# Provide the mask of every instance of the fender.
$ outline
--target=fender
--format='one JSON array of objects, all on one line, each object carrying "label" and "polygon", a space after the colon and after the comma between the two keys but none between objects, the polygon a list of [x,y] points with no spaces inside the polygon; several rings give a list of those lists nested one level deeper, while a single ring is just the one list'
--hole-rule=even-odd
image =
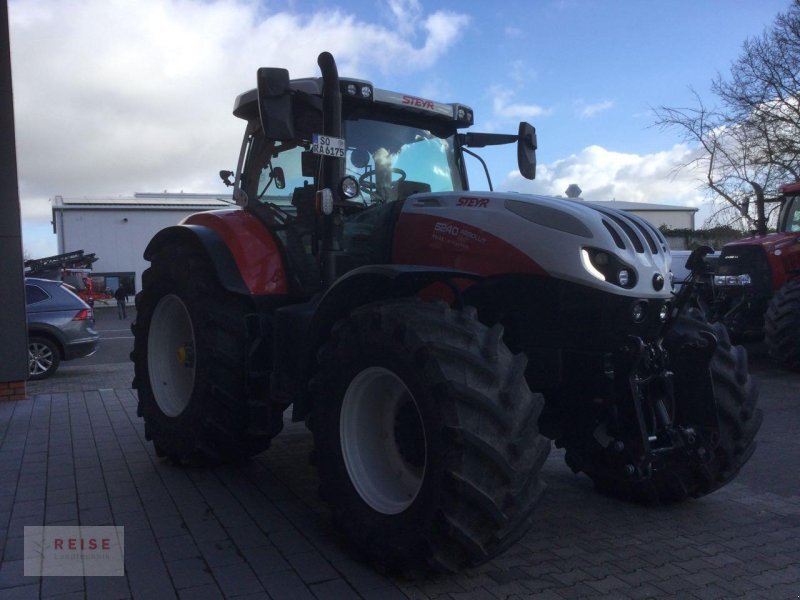
[{"label": "fender", "polygon": [[[277,322],[275,340],[276,356],[279,363],[276,370],[289,376],[279,384],[279,388],[289,387],[272,391],[283,394],[291,394],[294,400],[292,417],[295,422],[304,419],[310,410],[311,399],[307,385],[315,367],[316,351],[328,336],[335,323],[346,316],[355,308],[375,301],[412,296],[433,284],[457,279],[478,280],[482,277],[470,272],[447,268],[396,264],[365,265],[352,270],[340,278],[320,296],[307,303],[283,307],[277,310]],[[306,323],[304,336],[297,335],[299,321]]]},{"label": "fender", "polygon": [[179,241],[200,247],[211,263],[218,279],[223,288],[233,293],[252,296],[285,295],[288,291],[285,266],[278,244],[271,232],[253,215],[241,210],[224,210],[200,213],[189,216],[178,225],[167,228],[157,233],[145,249],[144,258],[149,261],[157,250],[170,242]]}]

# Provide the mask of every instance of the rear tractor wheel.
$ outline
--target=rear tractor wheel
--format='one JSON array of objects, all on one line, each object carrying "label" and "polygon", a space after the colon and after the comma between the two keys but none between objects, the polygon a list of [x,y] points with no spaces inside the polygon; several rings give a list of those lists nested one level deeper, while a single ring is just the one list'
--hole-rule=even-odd
[{"label": "rear tractor wheel", "polygon": [[544,487],[539,480],[540,469],[549,452],[550,442],[538,433],[538,419],[543,403],[541,396],[531,393],[524,379],[525,355],[513,356],[502,341],[502,327],[487,328],[476,320],[474,308],[455,311],[444,305],[394,299],[361,307],[335,326],[330,342],[319,352],[319,371],[312,383],[316,398],[309,425],[314,433],[322,496],[330,503],[335,521],[369,559],[394,572],[415,575],[429,570],[450,571],[482,563],[503,551],[524,534],[531,525],[531,515]]},{"label": "rear tractor wheel", "polygon": [[137,318],[132,327],[134,337],[135,386],[139,395],[138,415],[144,417],[146,437],[154,442],[157,452],[178,464],[216,463],[252,456],[266,449],[272,439],[281,429],[283,407],[268,402],[263,385],[249,374],[251,340],[246,336],[245,315],[252,311],[248,300],[224,290],[218,282],[205,256],[197,251],[178,244],[170,244],[159,250],[152,260],[152,265],[143,275],[143,291],[136,296]]}]

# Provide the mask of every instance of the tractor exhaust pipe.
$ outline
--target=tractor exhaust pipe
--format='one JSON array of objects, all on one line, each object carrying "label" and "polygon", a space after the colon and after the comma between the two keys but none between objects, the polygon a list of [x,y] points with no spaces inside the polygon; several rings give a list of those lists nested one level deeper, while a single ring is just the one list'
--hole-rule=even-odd
[{"label": "tractor exhaust pipe", "polygon": [[[322,95],[323,99],[323,124],[322,129],[323,135],[338,138],[342,138],[342,105],[338,71],[334,57],[328,52],[323,52],[318,57],[318,65],[321,71],[323,83]],[[337,250],[334,243],[334,215],[322,213],[321,218],[320,245],[319,257],[323,281],[323,287],[327,287],[335,278],[335,267],[332,253]],[[342,159],[324,155],[321,159],[320,190],[327,188],[332,193],[335,202],[338,193],[339,183],[344,175],[344,164]]]},{"label": "tractor exhaust pipe", "polygon": [[767,233],[767,224],[765,208],[765,195],[762,186],[755,182],[750,181],[750,184],[754,191],[755,197],[756,211],[755,228],[757,236],[765,236]]},{"label": "tractor exhaust pipe", "polygon": [[[338,69],[334,58],[330,52],[323,52],[318,57],[318,64],[321,71],[323,83],[323,135],[339,138],[342,136],[341,95],[339,81]],[[343,164],[341,159],[326,156],[322,158],[323,168],[323,176],[322,180],[323,186],[329,188],[335,193],[339,182],[343,176]]]}]

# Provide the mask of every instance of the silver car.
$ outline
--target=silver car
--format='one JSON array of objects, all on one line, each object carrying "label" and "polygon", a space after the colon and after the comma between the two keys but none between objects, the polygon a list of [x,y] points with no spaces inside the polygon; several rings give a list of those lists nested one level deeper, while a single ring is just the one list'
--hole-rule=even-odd
[{"label": "silver car", "polygon": [[60,362],[88,356],[96,351],[100,337],[95,329],[92,309],[62,282],[35,278],[26,278],[26,298],[28,329],[28,337],[29,379],[34,380],[49,377],[57,370]]}]

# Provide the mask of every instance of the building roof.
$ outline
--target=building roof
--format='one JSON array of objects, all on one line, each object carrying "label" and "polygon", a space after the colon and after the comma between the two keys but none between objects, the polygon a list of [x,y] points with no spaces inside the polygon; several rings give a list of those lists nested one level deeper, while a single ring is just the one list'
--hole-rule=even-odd
[{"label": "building roof", "polygon": [[132,197],[128,196],[108,197],[77,197],[67,198],[60,196],[55,196],[52,202],[53,210],[65,210],[96,209],[103,210],[114,209],[137,210],[141,209],[182,210],[205,209],[230,206],[233,202],[230,196],[218,194],[182,193],[137,193]]},{"label": "building roof", "polygon": [[[108,197],[77,197],[67,198],[60,196],[55,196],[52,204],[54,210],[103,209],[123,209],[127,210],[146,209],[179,210],[205,209],[230,206],[233,202],[231,196],[219,194],[189,193],[168,193],[135,193],[133,197],[128,196]],[[616,201],[585,201],[589,203],[621,210],[646,212],[652,211],[697,212],[697,208],[693,207],[639,202],[628,202]]]},{"label": "building roof", "polygon": [[629,211],[665,211],[688,212],[697,212],[698,208],[686,206],[659,204],[640,202],[612,201],[586,201],[587,203],[599,205],[610,208]]}]

